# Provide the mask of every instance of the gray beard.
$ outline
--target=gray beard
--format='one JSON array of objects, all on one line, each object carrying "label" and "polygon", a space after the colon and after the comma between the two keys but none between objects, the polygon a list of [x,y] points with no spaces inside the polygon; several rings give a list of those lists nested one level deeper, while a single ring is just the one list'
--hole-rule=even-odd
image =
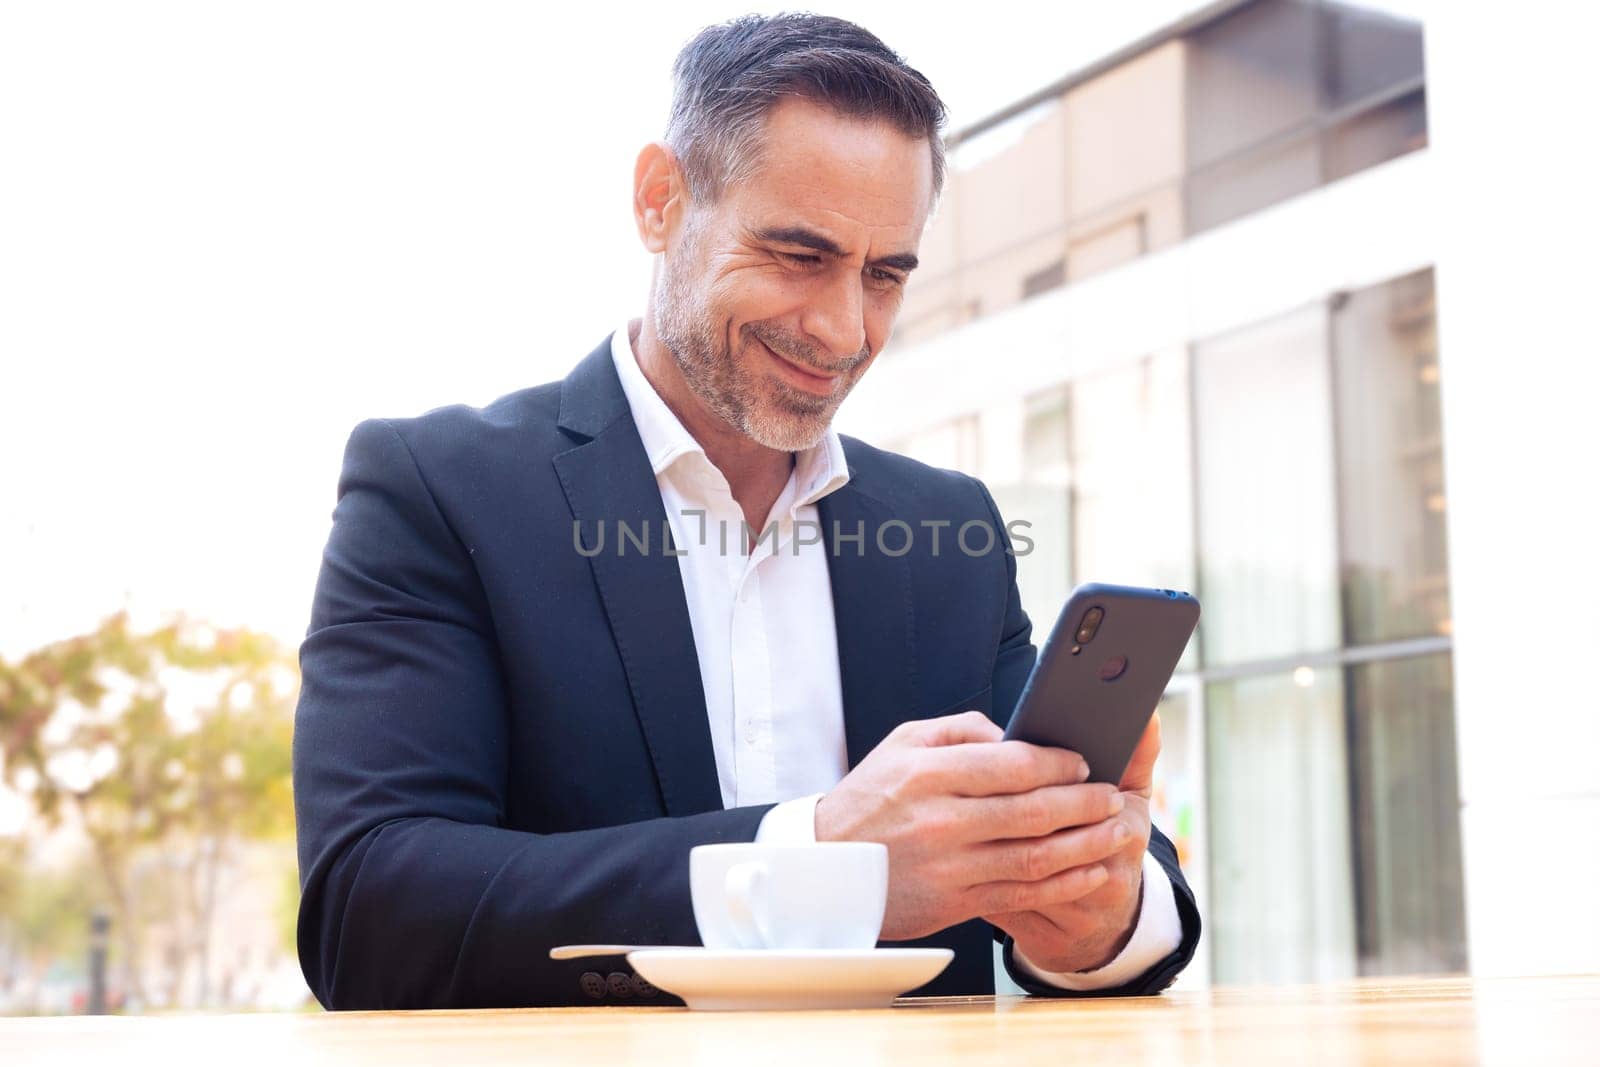
[{"label": "gray beard", "polygon": [[[782,451],[804,451],[816,445],[825,435],[837,405],[836,399],[816,397],[780,382],[770,386],[765,378],[753,380],[740,371],[728,342],[670,257],[664,257],[654,308],[654,325],[658,337],[673,357],[692,392],[711,411],[735,429],[764,446]],[[679,260],[693,262],[694,238],[689,235],[679,249]]]}]

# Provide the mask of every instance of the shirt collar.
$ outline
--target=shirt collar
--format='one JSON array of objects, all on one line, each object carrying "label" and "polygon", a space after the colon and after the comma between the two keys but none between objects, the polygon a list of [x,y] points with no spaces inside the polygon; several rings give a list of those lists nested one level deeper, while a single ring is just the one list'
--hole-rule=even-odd
[{"label": "shirt collar", "polygon": [[[645,376],[636,359],[630,338],[630,322],[625,321],[612,335],[611,352],[622,387],[653,471],[658,477],[684,456],[696,454],[709,464],[703,448],[685,428]],[[823,438],[810,448],[797,453],[793,476],[797,496],[792,506],[797,508],[813,502],[843,486],[849,479],[848,467],[838,433],[830,424]]]}]

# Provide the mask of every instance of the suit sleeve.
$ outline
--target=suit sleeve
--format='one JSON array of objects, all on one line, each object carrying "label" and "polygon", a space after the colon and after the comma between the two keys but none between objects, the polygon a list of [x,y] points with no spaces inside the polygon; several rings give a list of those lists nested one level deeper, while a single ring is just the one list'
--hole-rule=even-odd
[{"label": "suit sleeve", "polygon": [[[994,939],[1002,945],[1002,963],[1017,985],[1031,994],[1056,997],[1141,995],[1158,993],[1172,983],[1194,955],[1202,927],[1194,897],[1179,866],[1173,843],[1153,825],[1147,850],[1169,877],[1183,930],[1182,939],[1175,950],[1144,973],[1121,985],[1089,990],[1068,990],[1043,982],[1020,967],[1014,959],[1014,938],[994,926]],[[1023,609],[1016,579],[1015,555],[1006,553],[1007,601],[993,676],[993,716],[998,725],[1006,725],[1036,660],[1037,650],[1031,641],[1031,621]],[[980,480],[975,479],[1002,545],[1010,543],[1000,513],[990,493]]]},{"label": "suit sleeve", "polygon": [[[328,1009],[402,1009],[592,1004],[579,979],[596,961],[551,961],[548,948],[564,942],[699,944],[688,891],[688,849],[703,842],[752,840],[769,804],[576,832],[541,835],[506,828],[508,723],[506,696],[486,600],[471,558],[434,502],[406,442],[389,422],[371,419],[355,428],[347,445],[332,526],[317,582],[311,624],[300,650],[302,687],[295,718],[293,777],[302,894],[297,935],[302,970],[317,999]],[[603,961],[606,970],[627,970],[621,958]]]}]

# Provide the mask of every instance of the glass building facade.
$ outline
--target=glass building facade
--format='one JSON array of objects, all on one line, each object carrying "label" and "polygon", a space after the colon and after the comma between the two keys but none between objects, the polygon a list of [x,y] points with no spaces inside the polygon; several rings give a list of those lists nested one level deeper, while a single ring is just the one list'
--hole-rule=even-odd
[{"label": "glass building facade", "polygon": [[[1202,972],[1217,982],[1288,982],[1377,974],[1460,972],[1467,968],[1453,690],[1450,599],[1433,270],[1427,266],[1337,289],[1140,351],[1098,350],[1070,327],[1027,333],[1015,375],[996,356],[992,376],[1020,383],[1015,398],[993,393],[964,412],[878,442],[931,462],[984,476],[1007,518],[1026,517],[1035,549],[1018,561],[1024,600],[1040,640],[1073,584],[1100,581],[1194,590],[1205,613],[1160,708],[1164,738],[1153,816],[1176,843],[1207,920]],[[953,181],[932,224],[888,361],[967,358],[947,342],[975,321],[1150,260],[1154,279],[1187,247],[1428,145],[1420,25],[1353,5],[1292,0],[1258,0],[1210,10],[953,138]],[[1152,280],[1152,299],[1171,299],[1172,282]]]},{"label": "glass building facade", "polygon": [[[1023,492],[1010,494],[1012,512],[1029,514],[1035,544],[1062,543],[1066,551],[1029,554],[1020,570],[1026,605],[1060,604],[1074,583],[1093,580],[1193,589],[1205,605],[1202,621],[1162,709],[1165,740],[1158,817],[1206,877],[1214,977],[1229,981],[1283,981],[1465,968],[1464,932],[1451,688],[1449,607],[1431,270],[1376,285],[1062,385],[1028,403]],[[1041,487],[1057,491],[1057,528],[1033,501]],[[1202,857],[1195,840],[1203,814],[1209,849]]]}]

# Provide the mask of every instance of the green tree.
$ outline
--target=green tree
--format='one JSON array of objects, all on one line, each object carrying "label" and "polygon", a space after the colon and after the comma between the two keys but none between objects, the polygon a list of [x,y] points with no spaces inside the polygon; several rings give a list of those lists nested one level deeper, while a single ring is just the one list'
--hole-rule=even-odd
[{"label": "green tree", "polygon": [[[150,632],[134,632],[124,612],[106,619],[95,631],[42,647],[13,664],[0,660],[0,743],[6,783],[29,798],[45,826],[71,823],[84,833],[114,919],[125,986],[142,1003],[150,1000],[143,986],[143,931],[154,917],[178,922],[185,932],[177,966],[198,965],[203,1002],[219,877],[244,839],[291,835],[290,750],[293,700],[299,682],[292,657],[270,637],[244,629],[220,629],[182,619]],[[135,858],[157,853],[172,885],[147,887],[136,878]],[[161,917],[140,908],[140,897],[161,905]]]}]

